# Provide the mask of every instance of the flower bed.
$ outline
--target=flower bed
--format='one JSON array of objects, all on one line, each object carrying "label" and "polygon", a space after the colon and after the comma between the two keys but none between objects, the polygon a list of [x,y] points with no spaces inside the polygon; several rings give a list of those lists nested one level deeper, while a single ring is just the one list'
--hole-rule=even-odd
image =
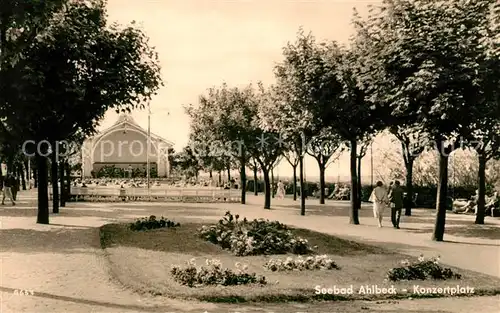
[{"label": "flower bed", "polygon": [[389,271],[387,275],[388,280],[393,281],[425,280],[433,279],[434,280],[461,279],[461,275],[452,271],[450,268],[446,268],[440,265],[439,264],[439,257],[428,259],[426,260],[422,254],[416,262],[411,263],[410,261],[404,260],[401,262],[403,266],[394,268]]},{"label": "flower bed", "polygon": [[163,217],[163,216],[158,220],[155,215],[151,215],[149,218],[145,217],[146,218],[141,218],[137,220],[129,225],[129,228],[134,231],[142,231],[161,228],[165,228],[178,227],[180,226],[180,223],[176,223]]},{"label": "flower bed", "polygon": [[210,260],[206,259],[206,267],[197,267],[194,259],[191,259],[188,263],[187,267],[183,268],[178,266],[174,266],[171,271],[171,273],[175,281],[183,285],[191,287],[213,285],[229,286],[254,284],[267,285],[266,278],[262,276],[258,276],[254,273],[251,274],[247,272],[247,266],[242,266],[238,263],[236,263],[236,271],[227,268],[223,269],[219,260],[214,259]]},{"label": "flower bed", "polygon": [[280,259],[278,258],[269,260],[263,267],[273,272],[278,271],[289,271],[296,270],[300,271],[309,270],[326,270],[339,269],[338,265],[330,258],[326,255],[319,255],[314,257],[310,256],[306,258],[299,256],[296,258],[289,257],[285,259]]},{"label": "flower bed", "polygon": [[261,219],[250,221],[246,219],[240,220],[238,215],[233,216],[230,212],[226,212],[225,216],[215,226],[203,226],[199,231],[200,237],[208,241],[218,245],[225,249],[229,250],[234,254],[239,256],[281,254],[291,253],[301,255],[308,254],[312,252],[307,240],[293,235],[291,231],[287,226],[276,221],[270,221]]}]

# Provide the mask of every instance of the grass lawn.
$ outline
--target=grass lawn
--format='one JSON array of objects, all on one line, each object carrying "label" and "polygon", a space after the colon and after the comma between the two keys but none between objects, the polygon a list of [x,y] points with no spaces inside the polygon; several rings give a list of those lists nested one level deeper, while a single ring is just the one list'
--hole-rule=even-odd
[{"label": "grass lawn", "polygon": [[[417,281],[392,283],[384,280],[388,270],[400,265],[400,261],[409,257],[380,248],[302,229],[292,229],[295,234],[307,239],[312,246],[317,246],[317,254],[328,254],[340,266],[340,270],[273,272],[265,270],[262,266],[271,258],[286,258],[286,256],[257,256],[237,257],[215,245],[197,237],[196,232],[203,224],[182,224],[179,228],[160,229],[143,232],[133,232],[128,229],[128,224],[111,224],[101,227],[101,244],[106,250],[112,273],[122,284],[136,291],[178,298],[195,299],[216,302],[235,302],[258,301],[272,302],[322,300],[352,300],[357,299],[376,300],[414,297],[436,297],[431,294],[413,294],[414,284],[423,287],[473,287],[476,295],[495,294],[500,290],[500,279],[477,273],[455,269],[464,277],[460,280],[438,281]],[[198,265],[205,265],[205,259],[218,258],[226,268],[234,269],[236,261],[248,265],[250,271],[266,277],[267,285],[189,287],[181,285],[173,280],[170,271],[173,265],[183,265],[194,257]],[[393,284],[397,291],[397,295],[381,294],[358,294],[359,287],[367,286],[389,287]],[[345,288],[353,285],[354,295],[316,295],[316,287],[329,288]]]}]

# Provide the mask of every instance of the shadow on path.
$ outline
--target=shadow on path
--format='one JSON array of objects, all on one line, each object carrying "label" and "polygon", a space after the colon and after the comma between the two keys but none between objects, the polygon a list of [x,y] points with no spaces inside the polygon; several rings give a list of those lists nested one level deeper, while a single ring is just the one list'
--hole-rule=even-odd
[{"label": "shadow on path", "polygon": [[59,225],[65,228],[52,229],[43,231],[31,229],[8,229],[0,230],[0,251],[5,252],[32,253],[39,252],[62,253],[80,253],[91,248],[96,249],[100,249],[99,229],[94,227],[80,228],[75,229],[68,225]]},{"label": "shadow on path", "polygon": [[[481,225],[469,224],[465,226],[460,226],[450,225],[446,228],[445,235],[451,235],[457,237],[474,238],[481,239],[500,240],[500,227],[493,225]],[[430,234],[434,231],[432,227],[420,228],[410,228],[412,227],[403,229],[413,233],[426,234]],[[473,243],[463,242],[465,244],[481,245],[492,246],[500,246],[500,244]]]},{"label": "shadow on path", "polygon": [[[164,311],[171,309],[171,307],[149,307],[137,305],[124,305],[115,303],[105,302],[83,299],[76,298],[72,297],[62,296],[41,292],[36,292],[30,297],[37,297],[55,300],[70,302],[77,304],[91,305],[95,306],[99,306],[107,308],[111,308],[128,310],[132,310],[146,312],[157,312],[161,310]],[[0,286],[0,291],[5,292],[12,294],[18,289]]]}]

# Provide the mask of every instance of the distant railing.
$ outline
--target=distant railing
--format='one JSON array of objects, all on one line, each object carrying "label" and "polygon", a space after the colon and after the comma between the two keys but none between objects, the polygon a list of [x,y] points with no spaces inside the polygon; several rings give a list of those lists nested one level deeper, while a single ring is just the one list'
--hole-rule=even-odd
[{"label": "distant railing", "polygon": [[[199,203],[212,202],[241,202],[241,190],[233,189],[209,188],[151,188],[148,196],[148,190],[145,188],[121,188],[99,187],[71,187],[71,194],[70,201],[86,201],[107,202],[130,201],[182,202],[195,202]],[[51,199],[52,197],[52,191],[49,187],[49,193]]]}]

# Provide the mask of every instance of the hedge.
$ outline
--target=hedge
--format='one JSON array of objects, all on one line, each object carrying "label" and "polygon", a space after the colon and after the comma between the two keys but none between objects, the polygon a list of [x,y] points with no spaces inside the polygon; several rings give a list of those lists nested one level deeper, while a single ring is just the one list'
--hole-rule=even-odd
[{"label": "hedge", "polygon": [[[436,203],[437,187],[435,186],[413,186],[413,192],[418,194],[416,204],[418,207],[429,208],[434,208]],[[469,199],[474,195],[477,188],[473,187],[466,187],[458,186],[456,187],[450,187],[448,191],[448,195],[451,201],[452,198],[456,199],[460,198]],[[312,197],[319,189],[319,183],[311,182],[306,182],[305,187],[308,197]],[[363,185],[361,191],[363,202],[367,202],[372,191],[372,187],[369,185]],[[293,194],[293,183],[291,182],[286,182],[285,188],[287,196]],[[328,190],[327,197],[334,190],[336,183],[326,183],[326,187]],[[249,179],[247,186],[247,191],[254,192],[254,181]],[[258,188],[258,192],[264,192],[264,182],[259,180],[257,184]],[[492,191],[492,186],[487,186],[487,195]],[[297,180],[297,188],[299,192],[300,190],[299,182]],[[406,189],[404,185],[402,189]],[[275,182],[275,188],[277,183]]]}]

